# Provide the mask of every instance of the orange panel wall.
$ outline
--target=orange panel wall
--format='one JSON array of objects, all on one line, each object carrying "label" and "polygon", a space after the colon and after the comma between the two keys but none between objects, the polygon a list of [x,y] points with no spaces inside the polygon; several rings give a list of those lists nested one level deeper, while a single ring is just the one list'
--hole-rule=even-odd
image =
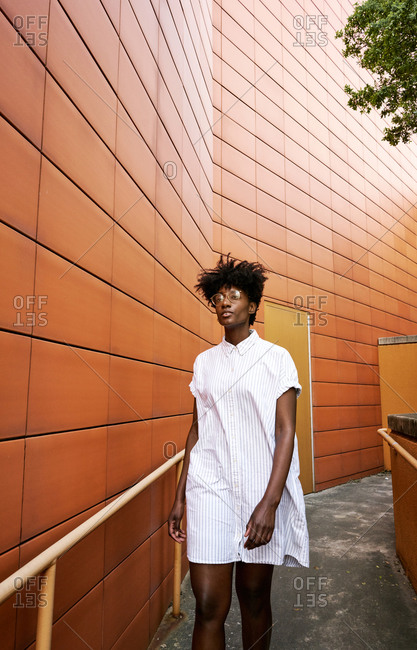
[{"label": "orange panel wall", "polygon": [[[0,18],[1,242],[1,380],[0,467],[2,502],[0,513],[0,579],[4,578],[184,447],[193,401],[188,389],[194,356],[214,342],[215,331],[207,309],[192,290],[199,267],[213,265],[211,206],[212,188],[212,32],[211,3],[128,0],[40,0],[33,2],[2,0]],[[58,562],[53,648],[146,648],[172,597],[174,549],[165,525],[175,491],[174,469]],[[34,641],[35,611],[10,600],[0,610],[1,645],[3,650],[26,648]],[[29,602],[25,594],[19,594],[20,604]]]},{"label": "orange panel wall", "polygon": [[[376,471],[382,466],[382,448],[375,431],[380,422],[377,355],[377,338],[414,332],[417,313],[414,187],[417,159],[412,145],[393,148],[381,143],[383,123],[375,114],[360,116],[347,109],[344,83],[358,85],[365,74],[344,60],[334,35],[353,8],[347,0],[319,4],[262,0],[181,0],[33,0],[0,0],[0,231],[1,245],[0,340],[2,417],[0,424],[0,578],[4,578],[160,464],[174,447],[183,448],[193,404],[187,386],[196,354],[219,340],[220,332],[208,310],[193,290],[199,268],[211,266],[220,252],[262,262],[271,270],[266,292],[267,299],[311,311],[316,489]],[[172,471],[58,562],[53,647],[66,650],[85,646],[124,649],[146,647],[171,599],[173,545],[168,542],[165,523],[172,501],[175,477]],[[11,599],[0,608],[1,648],[21,650],[34,642],[35,612],[31,607],[14,607]],[[306,15],[315,17],[316,23],[304,30]]]},{"label": "orange panel wall", "polygon": [[213,3],[214,89],[214,248],[243,258],[260,259],[271,272],[266,287],[266,297],[279,303],[311,312],[312,387],[316,490],[380,470],[383,466],[382,447],[375,429],[381,424],[377,346],[378,336],[416,333],[417,309],[416,193],[417,161],[415,142],[394,148],[381,141],[386,123],[375,114],[360,115],[348,108],[344,85],[361,86],[367,79],[366,73],[341,56],[342,42],[333,37],[353,10],[352,2],[278,2],[271,0]]}]

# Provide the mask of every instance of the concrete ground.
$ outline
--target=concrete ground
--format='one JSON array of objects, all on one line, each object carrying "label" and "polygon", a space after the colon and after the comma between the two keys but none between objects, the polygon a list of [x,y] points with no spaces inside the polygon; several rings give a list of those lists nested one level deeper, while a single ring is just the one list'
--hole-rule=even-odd
[{"label": "concrete ground", "polygon": [[[282,567],[275,567],[272,590],[273,627],[271,649],[296,650],[303,648],[322,650],[358,650],[364,648],[375,650],[409,650],[417,648],[417,597],[396,556],[392,503],[391,474],[386,472],[305,496],[310,538],[310,568],[299,569]],[[182,584],[181,609],[185,616],[178,622],[173,620],[168,611],[149,648],[191,649],[194,614],[194,602],[188,574]],[[240,614],[235,594],[226,624],[226,642],[228,650],[242,649]]]}]

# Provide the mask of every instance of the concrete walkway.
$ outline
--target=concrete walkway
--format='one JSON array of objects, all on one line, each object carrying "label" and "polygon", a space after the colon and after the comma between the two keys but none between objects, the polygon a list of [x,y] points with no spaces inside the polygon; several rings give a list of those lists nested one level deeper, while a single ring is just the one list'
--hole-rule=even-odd
[{"label": "concrete walkway", "polygon": [[[379,474],[305,496],[310,538],[310,569],[275,567],[272,591],[273,628],[271,648],[285,650],[304,648],[323,650],[359,650],[365,648],[376,650],[409,650],[417,648],[417,597],[396,557],[392,503],[391,476],[388,472]],[[178,623],[172,623],[169,610],[149,648],[190,649],[194,616],[194,602],[188,575],[183,582],[181,608],[185,617]],[[227,648],[231,650],[241,649],[241,629],[239,608],[235,594],[226,624]]]}]

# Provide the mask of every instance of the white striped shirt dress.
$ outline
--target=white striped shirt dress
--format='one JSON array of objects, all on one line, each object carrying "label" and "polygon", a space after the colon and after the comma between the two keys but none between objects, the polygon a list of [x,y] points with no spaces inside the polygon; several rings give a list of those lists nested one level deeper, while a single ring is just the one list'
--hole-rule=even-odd
[{"label": "white striped shirt dress", "polygon": [[220,344],[198,355],[194,364],[194,374],[189,388],[196,399],[198,418],[198,440],[191,451],[186,487],[187,521],[187,555],[190,562],[216,564],[239,561],[298,567],[309,564],[308,536],[303,493],[299,478],[299,466],[297,440],[295,436],[292,461],[280,503],[276,511],[275,529],[269,544],[250,550],[244,548],[246,526],[255,507],[264,495],[271,474],[275,442],[276,401],[288,388],[295,387],[298,396],[301,390],[294,362],[286,349],[261,339],[255,330],[250,330],[250,335],[236,346],[223,339]]}]

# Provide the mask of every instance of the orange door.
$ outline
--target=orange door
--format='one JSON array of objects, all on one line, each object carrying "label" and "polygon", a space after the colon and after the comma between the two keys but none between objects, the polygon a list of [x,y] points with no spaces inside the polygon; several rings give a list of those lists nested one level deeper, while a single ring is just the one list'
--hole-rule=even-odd
[{"label": "orange door", "polygon": [[302,392],[297,402],[297,411],[296,430],[298,442],[300,462],[300,480],[305,494],[314,491],[312,440],[312,432],[310,368],[310,355],[309,336],[308,313],[266,301],[265,302],[265,339],[287,349],[290,353],[297,368],[299,380],[302,387]]}]

